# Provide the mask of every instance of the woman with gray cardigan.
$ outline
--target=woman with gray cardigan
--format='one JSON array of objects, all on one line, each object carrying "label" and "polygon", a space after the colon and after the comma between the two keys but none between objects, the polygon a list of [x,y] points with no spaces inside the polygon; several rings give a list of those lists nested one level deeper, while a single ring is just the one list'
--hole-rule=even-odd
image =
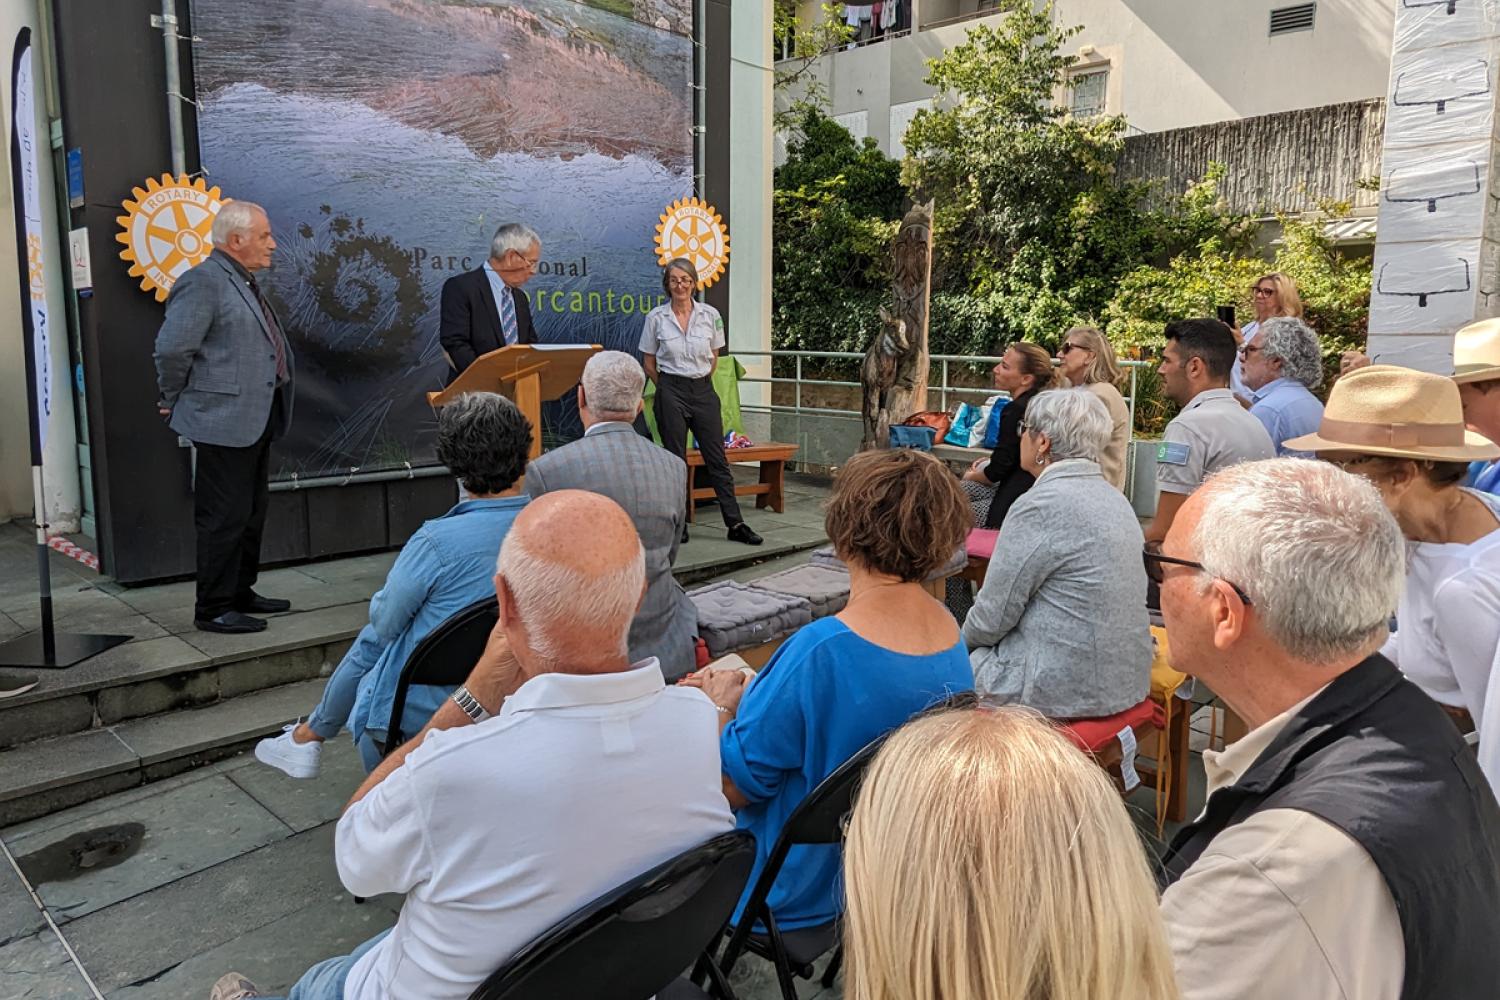
[{"label": "woman with gray cardigan", "polygon": [[1146,602],[1147,580],[1140,554],[1143,533],[1130,502],[1103,478],[1098,459],[1111,434],[1111,420],[1104,405],[1084,388],[1046,391],[1033,398],[1020,427],[1022,465],[1036,476],[1036,483],[1006,515],[982,587],[961,629],[974,673],[976,690],[1000,700],[1027,705],[1054,719],[1097,718],[1123,711],[1147,697],[1153,652]]}]

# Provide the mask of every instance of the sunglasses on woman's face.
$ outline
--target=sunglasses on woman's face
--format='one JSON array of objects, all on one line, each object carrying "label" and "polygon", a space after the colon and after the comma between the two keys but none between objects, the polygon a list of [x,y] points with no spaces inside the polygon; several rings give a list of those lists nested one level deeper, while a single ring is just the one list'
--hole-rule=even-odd
[{"label": "sunglasses on woman's face", "polygon": [[1059,357],[1064,357],[1073,350],[1089,350],[1082,345],[1070,343],[1065,343],[1061,348],[1059,352]]},{"label": "sunglasses on woman's face", "polygon": [[1277,293],[1273,287],[1260,286],[1253,289],[1253,294],[1258,297],[1269,297],[1273,296]]},{"label": "sunglasses on woman's face", "polygon": [[[1164,565],[1168,564],[1188,567],[1212,576],[1200,562],[1167,556],[1162,553],[1162,541],[1151,541],[1144,544],[1143,550],[1145,569],[1149,580],[1161,587],[1164,582]],[[1223,580],[1230,586],[1245,605],[1249,606],[1253,605],[1251,599],[1239,586],[1228,580]]]}]

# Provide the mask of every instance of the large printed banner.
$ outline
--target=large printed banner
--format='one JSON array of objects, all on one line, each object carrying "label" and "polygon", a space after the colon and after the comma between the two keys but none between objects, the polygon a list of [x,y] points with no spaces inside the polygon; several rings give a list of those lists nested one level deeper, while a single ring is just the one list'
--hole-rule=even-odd
[{"label": "large printed banner", "polygon": [[11,161],[16,212],[19,260],[23,261],[21,305],[23,315],[22,334],[26,338],[27,376],[33,411],[33,465],[40,466],[50,423],[52,383],[50,365],[49,318],[45,293],[41,207],[39,187],[33,68],[30,28],[23,28],[18,35],[13,53]]},{"label": "large printed banner", "polygon": [[267,207],[279,247],[265,283],[285,323],[297,358],[297,402],[291,435],[277,450],[281,479],[420,466],[434,462],[435,421],[423,394],[443,385],[447,368],[438,340],[439,292],[445,279],[483,264],[496,226],[524,220],[542,235],[539,273],[526,285],[540,341],[635,349],[645,312],[662,300],[654,232],[664,207],[692,192],[691,0],[235,0],[192,0],[199,139],[203,169],[226,198],[245,198]]}]

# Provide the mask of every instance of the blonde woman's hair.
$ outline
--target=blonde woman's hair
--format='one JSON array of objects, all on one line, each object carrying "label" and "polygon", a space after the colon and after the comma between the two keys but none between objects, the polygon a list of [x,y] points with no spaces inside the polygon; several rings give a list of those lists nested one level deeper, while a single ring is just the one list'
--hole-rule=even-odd
[{"label": "blonde woman's hair", "polygon": [[1064,342],[1071,340],[1079,344],[1094,354],[1093,359],[1083,375],[1082,384],[1105,383],[1117,386],[1121,376],[1121,370],[1112,346],[1102,332],[1091,326],[1080,326],[1069,329],[1064,337]]},{"label": "blonde woman's hair", "polygon": [[1053,388],[1058,382],[1059,377],[1054,368],[1051,355],[1043,348],[1033,343],[1025,342],[1017,342],[1009,345],[1005,350],[1015,350],[1019,354],[1021,361],[1020,366],[1023,374],[1032,376],[1034,383],[1033,388],[1039,392]]},{"label": "blonde woman's hair", "polygon": [[859,1000],[1176,1000],[1178,993],[1153,879],[1140,840],[1109,777],[1039,716],[1023,708],[976,708],[948,710],[918,718],[893,734],[871,764],[852,817],[845,849],[847,984],[845,997]]},{"label": "blonde woman's hair", "polygon": [[1272,272],[1262,275],[1253,284],[1258,286],[1262,282],[1270,281],[1276,289],[1276,297],[1277,307],[1276,316],[1295,317],[1303,317],[1304,307],[1295,282],[1289,275],[1281,272]]}]

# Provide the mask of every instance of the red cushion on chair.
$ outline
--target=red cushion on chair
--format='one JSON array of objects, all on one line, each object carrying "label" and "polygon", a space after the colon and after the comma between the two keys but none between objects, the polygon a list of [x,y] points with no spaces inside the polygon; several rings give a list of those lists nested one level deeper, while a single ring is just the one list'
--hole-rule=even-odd
[{"label": "red cushion on chair", "polygon": [[974,528],[970,530],[966,542],[966,552],[969,557],[988,560],[992,557],[999,533],[999,529]]},{"label": "red cushion on chair", "polygon": [[1122,730],[1128,727],[1133,729],[1148,722],[1157,728],[1163,728],[1165,718],[1161,706],[1148,698],[1138,704],[1115,715],[1099,718],[1073,720],[1059,723],[1062,732],[1079,748],[1091,752],[1097,752],[1115,739]]}]

